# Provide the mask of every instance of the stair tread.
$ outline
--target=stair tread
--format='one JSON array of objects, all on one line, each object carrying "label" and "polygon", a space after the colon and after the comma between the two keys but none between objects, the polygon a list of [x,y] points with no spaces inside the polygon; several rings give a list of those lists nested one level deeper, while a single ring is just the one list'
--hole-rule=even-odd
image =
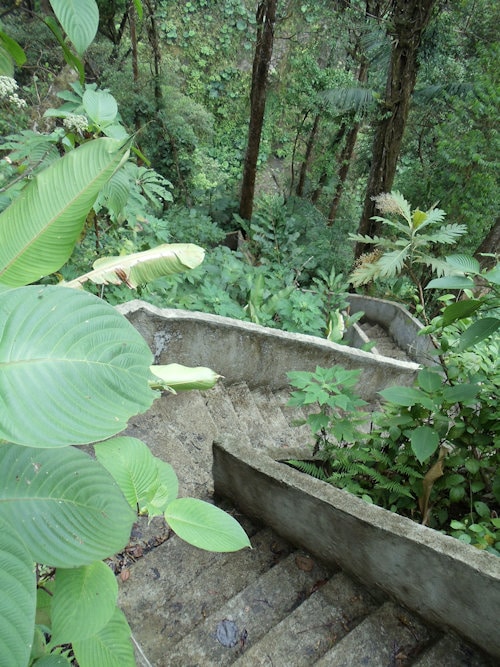
[{"label": "stair tread", "polygon": [[455,667],[493,667],[493,662],[481,654],[474,648],[462,641],[450,635],[446,635],[441,638],[420,657],[413,663],[413,667],[434,667],[437,665],[449,665]]},{"label": "stair tread", "polygon": [[233,664],[238,667],[267,667],[270,663],[276,667],[307,667],[312,664],[353,628],[361,620],[378,606],[366,590],[340,571],[330,579],[316,591],[295,610],[267,633],[261,640],[250,648]]},{"label": "stair tread", "polygon": [[412,657],[422,651],[432,640],[431,632],[420,620],[398,605],[390,601],[385,603],[357,626],[319,660],[315,663],[317,667],[328,667],[332,665],[339,667],[359,667],[367,665],[371,667],[386,667],[390,665],[409,665]]},{"label": "stair tread", "polygon": [[[292,548],[287,542],[280,538],[268,527],[251,536],[252,548],[229,554],[219,554],[196,549],[174,536],[135,563],[131,571],[131,577],[119,585],[119,604],[129,620],[133,633],[140,636],[140,643],[148,648],[148,660],[160,666],[163,654],[210,615],[290,554]],[[141,591],[140,600],[136,593],[138,587]]]},{"label": "stair tread", "polygon": [[205,393],[205,403],[210,413],[216,427],[218,433],[232,433],[241,434],[244,438],[243,430],[240,424],[240,420],[225,386],[220,383]]},{"label": "stair tread", "polygon": [[[170,651],[164,662],[155,663],[156,667],[184,667],[188,665],[204,667],[229,665],[236,659],[244,646],[251,645],[262,637],[268,630],[279,622],[296,606],[309,596],[318,582],[328,577],[329,573],[320,565],[313,561],[311,571],[302,570],[297,564],[297,553],[292,553],[235,596],[191,632]],[[234,646],[224,646],[216,635],[222,624],[228,624],[234,631]]]},{"label": "stair tread", "polygon": [[264,418],[256,404],[254,399],[252,393],[246,383],[239,383],[226,386],[226,392],[232,403],[237,416],[241,432],[248,436],[253,446],[258,447],[269,447],[274,445],[274,433],[270,432],[271,426]]}]

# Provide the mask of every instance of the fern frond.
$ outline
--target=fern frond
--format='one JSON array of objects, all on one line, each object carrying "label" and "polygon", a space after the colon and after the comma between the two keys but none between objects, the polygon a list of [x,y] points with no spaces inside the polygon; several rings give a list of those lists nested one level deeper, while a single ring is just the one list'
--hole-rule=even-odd
[{"label": "fern frond", "polygon": [[356,287],[366,284],[376,279],[379,275],[379,270],[376,262],[372,263],[366,263],[362,264],[355,269],[350,276],[350,280],[353,286]]},{"label": "fern frond", "polygon": [[366,88],[358,87],[354,87],[331,89],[323,92],[321,95],[326,102],[334,109],[340,113],[366,114],[374,105],[374,95],[373,90]]},{"label": "fern frond", "polygon": [[434,233],[426,236],[427,240],[432,243],[453,244],[468,231],[466,225],[451,223],[453,224],[446,225]]},{"label": "fern frond", "polygon": [[300,471],[318,479],[322,481],[327,481],[328,478],[321,466],[317,463],[308,461],[296,460],[292,459],[286,461],[287,464],[299,470]]},{"label": "fern frond", "polygon": [[402,271],[410,250],[410,246],[408,243],[404,248],[389,253],[385,253],[379,258],[375,264],[377,265],[379,277],[384,278],[394,277]]},{"label": "fern frond", "polygon": [[454,270],[445,260],[444,258],[434,257],[426,254],[422,254],[421,256],[415,258],[415,263],[423,264],[430,267],[433,271],[439,277],[446,275],[461,275],[458,271]]}]

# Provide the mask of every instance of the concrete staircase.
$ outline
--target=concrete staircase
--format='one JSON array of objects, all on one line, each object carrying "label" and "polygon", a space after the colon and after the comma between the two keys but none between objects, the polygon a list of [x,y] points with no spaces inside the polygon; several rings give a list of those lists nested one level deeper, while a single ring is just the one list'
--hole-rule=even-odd
[{"label": "concrete staircase", "polygon": [[[119,602],[131,626],[136,649],[137,664],[143,667],[273,666],[278,667],[322,666],[417,667],[485,667],[494,663],[477,649],[432,626],[374,590],[369,590],[340,570],[329,569],[286,542],[268,528],[251,522],[231,507],[225,507],[238,518],[251,538],[252,549],[230,554],[212,554],[186,545],[156,520],[148,526],[144,521],[137,525],[136,536],[140,557],[127,567],[127,576],[119,576],[120,590]],[[244,383],[219,385],[211,391],[162,396],[148,413],[133,420],[126,433],[145,440],[155,455],[171,463],[180,478],[180,495],[213,500],[211,445],[220,434],[235,434],[253,448],[278,449],[293,447],[305,449],[310,441],[308,427],[293,427],[291,422],[305,416],[300,410],[287,407],[287,390],[251,389]],[[163,539],[154,539],[163,531]]]}]

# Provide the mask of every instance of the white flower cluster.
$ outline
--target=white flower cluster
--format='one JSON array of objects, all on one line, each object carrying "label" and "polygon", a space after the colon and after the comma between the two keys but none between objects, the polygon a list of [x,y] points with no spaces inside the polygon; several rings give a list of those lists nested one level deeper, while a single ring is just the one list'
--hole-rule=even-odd
[{"label": "white flower cluster", "polygon": [[70,113],[64,118],[63,123],[65,128],[71,131],[77,132],[81,134],[87,130],[89,125],[89,121],[85,115],[75,114]]},{"label": "white flower cluster", "polygon": [[392,214],[390,213],[403,214],[400,203],[393,197],[391,193],[382,193],[378,195],[371,198],[375,203],[376,208],[383,214]]},{"label": "white flower cluster", "polygon": [[0,100],[4,100],[18,108],[23,108],[27,106],[26,101],[18,96],[17,92],[18,86],[17,82],[13,78],[6,76],[0,76]]}]

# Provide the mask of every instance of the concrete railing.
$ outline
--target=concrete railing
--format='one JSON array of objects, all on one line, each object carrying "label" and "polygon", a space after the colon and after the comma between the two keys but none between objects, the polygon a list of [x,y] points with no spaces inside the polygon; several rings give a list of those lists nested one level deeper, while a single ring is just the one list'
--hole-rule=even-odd
[{"label": "concrete railing", "polygon": [[[428,620],[451,628],[500,658],[498,623],[500,616],[500,559],[377,507],[277,462],[273,458],[229,438],[214,446],[214,481],[217,492],[228,496],[246,512],[263,520],[286,537],[327,561],[336,562],[365,581],[386,591]],[[397,361],[310,336],[288,333],[222,317],[179,310],[159,309],[141,301],[133,301],[117,307],[141,333],[152,349],[156,363],[177,363],[208,366],[225,376],[225,383],[245,382],[251,387],[266,386],[274,390],[288,386],[286,372],[292,370],[314,370],[317,365],[326,367],[336,364],[363,370],[358,390],[365,400],[374,400],[381,389],[392,385],[411,384],[420,366],[416,363]],[[370,320],[383,323],[396,339],[396,328],[399,332],[399,342],[410,347],[415,343],[409,332],[411,327],[393,324],[403,316],[398,306],[391,310],[377,302],[370,310],[366,301],[358,301],[352,308],[362,309]],[[392,319],[388,326],[385,316]]]},{"label": "concrete railing", "polygon": [[116,307],[141,333],[152,349],[156,363],[178,363],[193,366],[208,366],[223,376],[226,383],[245,382],[251,387],[267,386],[274,390],[288,386],[286,372],[294,370],[315,370],[316,366],[328,367],[338,364],[348,369],[362,369],[362,375],[357,389],[362,398],[368,401],[375,400],[379,391],[387,386],[412,384],[419,367],[417,363],[394,360],[344,345],[339,345],[317,337],[284,332],[220,316],[174,309],[160,309],[141,301],[135,300]]}]

